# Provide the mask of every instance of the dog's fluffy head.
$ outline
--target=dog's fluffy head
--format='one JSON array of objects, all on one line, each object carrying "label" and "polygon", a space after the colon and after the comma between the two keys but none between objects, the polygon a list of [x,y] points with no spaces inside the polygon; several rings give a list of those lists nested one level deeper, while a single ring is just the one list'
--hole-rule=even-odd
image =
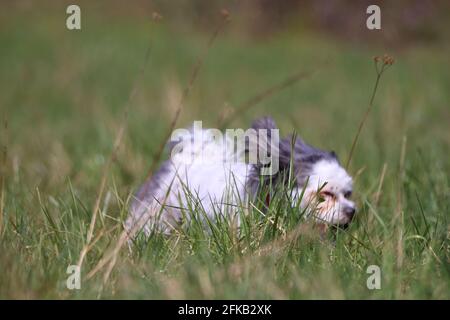
[{"label": "dog's fluffy head", "polygon": [[352,179],[337,161],[329,160],[319,160],[312,166],[312,170],[309,177],[303,186],[298,185],[298,188],[304,189],[304,195],[302,199],[302,206],[307,207],[311,215],[315,217],[318,221],[324,221],[336,225],[345,226],[351,222],[356,210],[354,202],[350,200],[352,193]]},{"label": "dog's fluffy head", "polygon": [[[307,208],[309,214],[317,220],[335,225],[344,226],[351,222],[356,210],[355,203],[350,200],[352,193],[352,179],[346,171],[340,164],[336,154],[332,151],[330,152],[319,149],[307,144],[301,139],[295,136],[291,136],[280,141],[278,148],[271,146],[272,150],[277,150],[279,155],[280,169],[285,171],[293,169],[295,176],[295,186],[297,195],[303,194],[301,204],[302,208]],[[256,129],[272,129],[276,128],[275,122],[270,118],[263,118],[254,122],[252,127]]]}]

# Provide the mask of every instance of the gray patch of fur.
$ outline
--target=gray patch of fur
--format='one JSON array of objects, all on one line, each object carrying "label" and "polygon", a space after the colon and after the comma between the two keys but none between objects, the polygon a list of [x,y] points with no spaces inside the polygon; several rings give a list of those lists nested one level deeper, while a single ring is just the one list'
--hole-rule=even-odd
[{"label": "gray patch of fur", "polygon": [[303,186],[307,179],[312,173],[313,166],[319,161],[323,160],[334,161],[338,162],[338,160],[335,153],[322,150],[314,147],[306,143],[300,138],[295,136],[291,136],[282,140],[280,143],[280,166],[288,170],[291,162],[292,162],[293,168],[298,180],[298,183]]},{"label": "gray patch of fur", "polygon": [[145,182],[140,188],[137,192],[131,205],[131,209],[134,213],[143,203],[149,203],[155,201],[154,196],[155,198],[156,192],[160,187],[162,179],[166,174],[170,172],[171,161],[166,159],[161,165],[158,171],[153,175],[149,178]]},{"label": "gray patch of fur", "polygon": [[[335,153],[322,150],[314,147],[306,143],[300,138],[294,135],[292,135],[281,140],[277,146],[267,146],[269,150],[278,150],[280,168],[278,172],[272,176],[260,176],[260,164],[253,165],[248,178],[247,185],[251,193],[255,195],[262,186],[271,183],[275,184],[280,183],[286,183],[291,165],[296,178],[293,184],[299,187],[303,187],[309,177],[312,173],[312,169],[317,162],[323,160],[334,161],[339,162]],[[277,129],[275,122],[271,117],[264,117],[253,121],[252,129]]]}]

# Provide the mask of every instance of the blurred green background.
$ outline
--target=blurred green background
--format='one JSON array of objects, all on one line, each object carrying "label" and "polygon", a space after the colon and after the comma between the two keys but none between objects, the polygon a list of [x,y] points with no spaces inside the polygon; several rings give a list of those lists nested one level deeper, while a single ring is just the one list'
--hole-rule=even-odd
[{"label": "blurred green background", "polygon": [[[253,96],[282,81],[295,72],[304,71],[308,76],[289,87],[274,94],[235,118],[230,127],[246,128],[253,118],[271,114],[277,121],[284,135],[295,129],[304,139],[315,146],[335,150],[342,160],[346,159],[355,133],[368,104],[376,76],[372,56],[388,53],[397,59],[394,65],[383,75],[373,109],[364,128],[356,150],[350,172],[356,176],[355,196],[361,207],[361,218],[371,214],[363,202],[371,198],[378,185],[383,166],[387,167],[384,193],[378,208],[384,217],[390,217],[398,203],[395,198],[398,183],[404,198],[405,214],[420,215],[416,194],[433,223],[434,215],[442,216],[439,239],[446,234],[449,211],[450,81],[449,3],[445,1],[411,1],[381,2],[382,30],[370,31],[365,28],[366,8],[373,1],[258,1],[0,1],[0,93],[1,140],[3,148],[2,177],[4,182],[0,230],[2,238],[0,269],[11,276],[0,276],[0,297],[66,297],[59,288],[66,266],[78,258],[79,246],[70,247],[64,255],[40,244],[45,238],[45,226],[36,189],[52,208],[50,215],[60,217],[73,189],[85,208],[93,207],[105,162],[111,152],[115,136],[124,118],[124,111],[131,91],[136,86],[137,92],[130,105],[124,139],[109,176],[108,188],[124,197],[133,192],[146,177],[154,155],[170,124],[198,57],[203,56],[212,32],[222,20],[220,12],[224,7],[229,11],[230,20],[208,51],[188,97],[183,102],[183,109],[177,126],[187,126],[195,120],[203,120],[204,126],[216,126],[219,117]],[[387,293],[381,297],[421,297],[448,298],[448,242],[439,242],[440,278],[434,278],[434,268],[429,269],[415,293]],[[66,6],[74,3],[81,7],[81,31],[66,30]],[[254,291],[216,293],[215,297],[273,297],[268,288]],[[297,297],[369,297],[367,293],[333,295],[320,290],[319,284],[311,296],[301,291]],[[407,140],[403,181],[398,178],[401,149],[404,136]],[[75,241],[82,241],[90,214],[87,209]],[[60,259],[59,269],[50,269],[41,254]],[[143,77],[135,86],[149,46],[150,52]],[[157,23],[151,17],[157,11],[163,18]],[[108,213],[116,218],[119,214],[115,206]],[[199,291],[192,290],[194,297],[206,297]],[[41,250],[39,256],[32,252],[36,245]],[[98,257],[94,256],[87,263],[92,266]],[[416,269],[421,259],[411,262]],[[277,297],[290,297],[289,291]],[[124,292],[117,297],[131,297]]]}]

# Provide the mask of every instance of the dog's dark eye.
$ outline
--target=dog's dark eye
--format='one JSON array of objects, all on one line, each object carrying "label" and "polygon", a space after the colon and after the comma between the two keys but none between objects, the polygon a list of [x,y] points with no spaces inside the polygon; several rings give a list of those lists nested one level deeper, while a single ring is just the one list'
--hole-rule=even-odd
[{"label": "dog's dark eye", "polygon": [[348,191],[344,193],[344,197],[348,199],[349,198],[352,196],[352,192],[350,191]]},{"label": "dog's dark eye", "polygon": [[335,197],[335,196],[332,192],[326,191],[321,192],[322,195],[328,197]]}]

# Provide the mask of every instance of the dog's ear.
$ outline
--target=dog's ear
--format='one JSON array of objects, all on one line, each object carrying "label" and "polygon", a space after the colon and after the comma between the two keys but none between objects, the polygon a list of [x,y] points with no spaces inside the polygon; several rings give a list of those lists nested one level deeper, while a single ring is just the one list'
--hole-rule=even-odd
[{"label": "dog's ear", "polygon": [[[278,146],[279,142],[276,137],[276,145],[272,145],[272,130],[278,130],[274,120],[270,117],[262,117],[253,121],[251,128],[256,132],[254,132],[256,140],[256,144],[252,144],[262,150],[265,150],[267,155],[270,155],[275,149],[278,153]],[[256,152],[259,150],[252,150]],[[249,150],[249,148],[246,149]]]},{"label": "dog's ear", "polygon": [[280,153],[279,151],[280,159],[280,168],[287,169],[292,165],[299,175],[300,179],[304,181],[311,173],[316,162],[323,160],[330,160],[332,159],[338,162],[336,153],[332,151],[330,152],[316,148],[304,142],[301,138],[295,134],[280,141]]},{"label": "dog's ear", "polygon": [[254,130],[265,129],[270,130],[274,129],[278,129],[277,128],[275,121],[270,117],[265,116],[267,117],[262,117],[253,121],[251,128],[256,129]]},{"label": "dog's ear", "polygon": [[271,160],[272,155],[277,156],[278,158],[279,138],[278,134],[278,129],[274,120],[270,117],[262,117],[253,121],[251,128],[252,133],[251,138],[252,141],[246,140],[246,151],[251,153],[254,157],[256,154],[257,167],[263,167],[269,165],[267,161]]},{"label": "dog's ear", "polygon": [[288,169],[292,163],[293,165],[300,155],[300,151],[304,143],[302,139],[298,137],[296,133],[295,133],[281,140],[280,144],[279,153],[279,161],[281,169]]},{"label": "dog's ear", "polygon": [[338,157],[335,151],[333,151],[333,150],[329,152],[330,157],[336,160],[337,161],[339,161]]}]

